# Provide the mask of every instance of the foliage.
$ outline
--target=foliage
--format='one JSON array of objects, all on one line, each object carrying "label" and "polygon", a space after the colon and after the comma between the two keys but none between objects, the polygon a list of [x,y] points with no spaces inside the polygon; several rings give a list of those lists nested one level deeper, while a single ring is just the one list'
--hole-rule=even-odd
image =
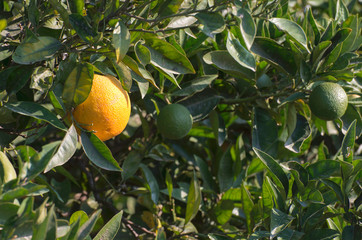
[{"label": "foliage", "polygon": [[[361,239],[361,182],[362,84],[360,48],[362,40],[361,31],[360,2],[353,0],[257,0],[207,0],[95,1],[37,0],[19,1],[1,0],[0,5],[0,213],[0,239],[117,239]],[[92,132],[82,132],[78,137],[74,126],[70,124],[65,115],[88,96],[94,73],[109,74],[118,78],[129,93],[132,104],[131,118],[125,132],[103,143]],[[327,122],[312,115],[307,102],[313,85],[324,81],[336,82],[344,88],[349,98],[348,110],[341,118]],[[193,118],[193,127],[186,137],[178,140],[165,139],[157,130],[156,121],[159,110],[168,103],[177,103],[186,106]]]}]

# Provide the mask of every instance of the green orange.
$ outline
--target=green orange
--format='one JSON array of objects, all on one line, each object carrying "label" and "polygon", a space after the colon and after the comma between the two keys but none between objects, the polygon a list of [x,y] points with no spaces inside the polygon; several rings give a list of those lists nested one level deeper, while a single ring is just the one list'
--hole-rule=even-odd
[{"label": "green orange", "polygon": [[184,137],[188,134],[192,127],[193,121],[192,117],[188,109],[184,106],[180,104],[170,104],[162,108],[157,118],[157,127],[160,133],[165,137],[171,139],[179,139]]},{"label": "green orange", "polygon": [[339,118],[343,116],[347,108],[348,104],[348,98],[346,93],[342,87],[339,84],[330,82],[323,82],[315,87],[312,91],[309,98],[309,105],[311,110],[314,115],[321,119],[326,120],[333,120]]}]

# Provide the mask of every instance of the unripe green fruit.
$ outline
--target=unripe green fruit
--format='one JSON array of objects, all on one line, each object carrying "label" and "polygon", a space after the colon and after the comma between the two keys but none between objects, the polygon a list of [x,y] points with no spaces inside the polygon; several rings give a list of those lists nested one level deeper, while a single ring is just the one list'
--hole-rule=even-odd
[{"label": "unripe green fruit", "polygon": [[160,133],[165,137],[171,139],[179,139],[184,137],[188,134],[192,127],[193,120],[191,114],[187,108],[180,104],[171,104],[162,108],[157,118],[157,127]]},{"label": "unripe green fruit", "polygon": [[339,118],[343,116],[347,108],[348,104],[348,98],[346,93],[342,87],[339,84],[330,82],[323,82],[314,88],[309,98],[309,105],[312,112],[315,116],[324,120],[333,120]]}]

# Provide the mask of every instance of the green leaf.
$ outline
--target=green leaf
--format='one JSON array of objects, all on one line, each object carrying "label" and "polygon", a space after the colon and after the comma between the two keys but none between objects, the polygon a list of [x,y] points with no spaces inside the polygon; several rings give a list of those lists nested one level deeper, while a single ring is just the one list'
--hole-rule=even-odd
[{"label": "green leaf", "polygon": [[230,31],[228,34],[227,40],[226,47],[229,53],[234,59],[236,61],[241,65],[246,68],[250,69],[255,72],[256,68],[256,64],[254,56],[246,49],[242,46],[240,42],[234,36]]},{"label": "green leaf", "polygon": [[352,30],[350,35],[344,40],[343,45],[341,52],[341,54],[343,54],[350,51],[354,51],[354,45],[357,41],[358,43],[358,39],[360,36],[359,32],[360,28],[360,22],[358,21],[358,17],[354,15],[350,15],[342,24],[342,28],[348,28]]},{"label": "green leaf", "polygon": [[72,224],[78,222],[79,222],[79,226],[81,226],[86,222],[90,219],[89,218],[87,214],[83,211],[81,210],[79,210],[75,212],[71,215],[69,223]]},{"label": "green leaf", "polygon": [[22,186],[19,186],[6,192],[2,194],[0,194],[0,200],[3,201],[11,202],[15,199],[24,197],[29,196],[37,196],[42,195],[48,192],[48,187],[47,189],[45,185],[40,185],[29,182]]},{"label": "green leaf", "polygon": [[151,63],[151,53],[149,49],[143,45],[141,40],[137,42],[134,47],[134,50],[137,58],[140,63],[145,66],[150,63]]},{"label": "green leaf", "polygon": [[347,8],[342,0],[337,0],[336,7],[335,20],[339,23],[344,22],[348,17],[349,13]]},{"label": "green leaf", "polygon": [[247,190],[244,184],[242,184],[241,187],[242,199],[241,204],[242,202],[242,207],[246,217],[247,228],[249,233],[253,232],[252,231],[252,218],[253,220],[252,212],[254,205],[253,201],[252,200],[250,192]]},{"label": "green leaf", "polygon": [[302,189],[307,186],[309,180],[309,176],[307,171],[302,165],[297,162],[293,161],[289,161],[287,165],[294,178],[298,185]]},{"label": "green leaf", "polygon": [[306,169],[308,172],[311,180],[312,179],[319,179],[328,178],[335,174],[335,173],[339,172],[340,168],[340,164],[338,161],[332,160],[319,160],[319,161],[312,164],[307,167]]},{"label": "green leaf", "polygon": [[219,160],[219,164],[217,168],[218,170],[217,179],[219,183],[219,186],[220,192],[224,192],[231,188],[233,185],[234,180],[233,167],[234,167],[233,160],[230,153],[230,149],[222,153]]},{"label": "green leaf", "polygon": [[13,203],[7,202],[1,202],[0,205],[0,213],[1,211],[0,218],[0,226],[3,226],[7,221],[9,219],[14,216],[16,216],[19,208],[19,205]]},{"label": "green leaf", "polygon": [[89,94],[91,89],[94,75],[93,68],[92,64],[86,63],[78,64],[74,68],[66,79],[63,90],[62,97],[64,103],[67,109],[69,109],[78,105],[85,101]]},{"label": "green leaf", "polygon": [[102,142],[97,136],[92,133],[87,133],[82,131],[81,134],[81,142],[85,153],[92,163],[103,169],[111,171],[122,171],[122,170],[115,159],[113,157],[111,152],[105,143]]},{"label": "green leaf", "polygon": [[45,121],[49,123],[55,127],[61,130],[66,131],[67,129],[63,123],[56,117],[56,115],[51,112],[47,109],[41,105],[34,102],[18,101],[19,102],[8,103],[4,105],[7,108],[14,112],[18,113],[22,115],[28,116],[41,120]]},{"label": "green leaf", "polygon": [[6,154],[1,151],[0,152],[0,186],[12,180],[17,178],[17,174],[12,163],[10,161],[6,155]]},{"label": "green leaf", "polygon": [[311,61],[315,68],[320,62],[324,54],[327,50],[332,44],[332,42],[330,41],[322,41],[324,42],[320,42],[313,50],[311,56]]},{"label": "green leaf", "polygon": [[185,74],[192,73],[190,74],[196,73],[190,61],[184,54],[177,50],[174,46],[167,42],[158,38],[152,34],[142,34],[143,38],[145,41],[145,45],[151,53],[151,63],[162,70],[170,73],[179,74]]},{"label": "green leaf", "polygon": [[166,182],[167,188],[167,189],[170,201],[171,201],[173,191],[173,187],[172,178],[169,172],[170,171],[166,171],[165,184]]},{"label": "green leaf", "polygon": [[313,231],[308,232],[303,236],[303,240],[316,240],[314,239],[323,240],[330,240],[335,239],[335,238],[340,236],[340,234],[338,231],[331,229],[313,229]]},{"label": "green leaf", "polygon": [[173,96],[189,96],[203,90],[211,84],[218,76],[219,75],[204,75],[187,82],[186,83],[181,85],[181,89],[178,89],[170,94]]},{"label": "green leaf", "polygon": [[270,237],[270,233],[267,231],[254,231],[256,232],[252,233],[248,239],[249,240],[256,240],[268,238]]},{"label": "green leaf", "polygon": [[35,239],[43,240],[47,240],[56,239],[56,237],[57,223],[54,209],[55,207],[53,204],[51,208],[49,211],[46,216],[46,217],[42,223],[38,224],[34,224],[33,237]]},{"label": "green leaf", "polygon": [[73,12],[71,13],[77,13],[82,15],[83,13],[84,7],[85,5],[84,0],[74,0],[70,2],[69,1],[71,11]]},{"label": "green leaf", "polygon": [[66,163],[74,154],[77,148],[77,142],[78,144],[77,138],[77,134],[76,129],[74,125],[72,125],[68,130],[55,154],[54,155],[50,160],[44,171],[44,173],[48,172],[49,171],[55,167],[60,166]]},{"label": "green leaf", "polygon": [[20,91],[26,85],[28,81],[31,77],[33,72],[33,66],[15,66],[17,67],[12,67],[8,68],[0,73],[1,80],[2,78],[5,84],[5,80],[6,82],[6,89],[8,93],[8,95],[13,95]]},{"label": "green leaf", "polygon": [[278,145],[278,130],[277,125],[274,119],[270,116],[269,112],[264,109],[256,107],[258,108],[254,108],[253,126],[252,131],[252,146],[265,152],[274,157],[276,157],[277,153]]},{"label": "green leaf", "polygon": [[353,159],[353,151],[355,142],[356,134],[356,126],[357,120],[356,120],[352,122],[349,127],[342,142],[342,150],[343,160],[348,162],[351,163],[352,163]]},{"label": "green leaf", "polygon": [[214,135],[217,140],[219,146],[221,146],[224,142],[226,139],[226,132],[225,124],[223,119],[219,113],[215,111],[212,111],[209,116],[210,121],[214,134]]},{"label": "green leaf", "polygon": [[289,74],[294,75],[297,71],[297,66],[294,60],[292,51],[289,50],[283,46],[280,45],[275,41],[271,39],[262,37],[256,37],[252,46],[251,51],[275,65],[280,67]]},{"label": "green leaf", "polygon": [[271,234],[271,238],[273,238],[276,236],[288,227],[294,219],[295,218],[275,208],[273,208],[271,214],[271,220],[270,224]]},{"label": "green leaf", "polygon": [[345,113],[341,118],[343,125],[342,131],[343,131],[345,135],[347,131],[351,125],[355,120],[357,121],[356,128],[356,135],[357,137],[361,136],[362,132],[362,120],[361,116],[356,107],[350,104],[349,104]]},{"label": "green leaf", "polygon": [[72,13],[74,14],[69,15],[69,20],[71,25],[75,30],[81,39],[86,42],[92,44],[98,41],[99,37],[97,33],[92,27],[85,17],[77,13]]},{"label": "green leaf", "polygon": [[229,200],[222,200],[217,203],[217,204],[213,209],[213,214],[215,215],[216,219],[219,224],[223,225],[229,221],[232,216],[232,212],[234,208],[234,204],[233,201]]},{"label": "green leaf", "polygon": [[126,26],[122,21],[118,21],[115,26],[113,30],[112,37],[112,44],[115,49],[117,62],[121,61],[126,54],[128,50],[130,43],[130,34]]},{"label": "green leaf", "polygon": [[183,105],[188,108],[193,118],[193,121],[196,122],[201,120],[208,116],[208,115],[218,104],[220,100],[220,97],[215,90],[210,88],[206,88],[204,91],[197,93],[186,99],[179,102],[178,103]]},{"label": "green leaf", "polygon": [[[144,66],[138,63],[133,59],[130,57],[126,55],[123,59],[123,63],[127,65],[133,72],[131,72],[133,78],[137,81],[140,79],[134,76],[136,74],[140,77],[147,80],[149,82],[155,87],[158,89],[159,89],[153,77],[150,72],[147,71]],[[147,51],[149,50],[146,47]]]},{"label": "green leaf", "polygon": [[56,39],[52,37],[44,36],[40,36],[34,41],[30,41],[21,43],[16,49],[12,57],[14,61],[19,64],[33,64],[33,63],[45,60],[52,58],[55,53],[60,49],[61,43]]},{"label": "green leaf", "polygon": [[278,27],[278,29],[279,29],[285,32],[301,45],[308,51],[307,38],[305,33],[301,27],[296,23],[290,20],[282,18],[272,18],[268,20]]},{"label": "green leaf", "polygon": [[215,67],[232,76],[237,77],[243,77],[249,79],[254,79],[255,77],[255,73],[251,70],[241,65],[232,57],[228,51],[223,50],[219,50],[217,51],[213,51],[209,52],[203,56],[203,61],[204,59],[205,63],[214,65]]},{"label": "green leaf", "polygon": [[283,170],[283,169],[271,156],[264,152],[254,147],[253,148],[254,152],[255,152],[262,162],[267,168],[269,172],[270,172],[273,179],[277,184],[278,186],[282,186],[284,191],[285,191],[285,198],[288,194],[289,186],[289,181],[287,176]]},{"label": "green leaf", "polygon": [[114,216],[107,222],[93,239],[94,240],[111,240],[115,238],[120,228],[123,212],[124,211],[121,211]]},{"label": "green leaf", "polygon": [[212,177],[212,175],[208,167],[207,163],[201,158],[196,155],[194,155],[194,158],[196,163],[200,170],[202,181],[203,179],[203,187],[206,191],[207,190],[215,191],[215,182]]},{"label": "green leaf", "polygon": [[121,61],[117,62],[113,60],[112,62],[115,70],[116,70],[117,75],[122,84],[123,88],[128,92],[129,92],[132,86],[132,77],[130,69]]},{"label": "green leaf", "polygon": [[250,49],[253,44],[254,39],[256,35],[256,28],[255,23],[252,16],[251,15],[248,11],[242,8],[240,8],[239,10],[238,8],[237,14],[241,21],[240,26],[240,30],[244,41],[247,48],[247,49],[251,50]]},{"label": "green leaf", "polygon": [[285,143],[285,147],[291,151],[296,153],[300,153],[304,142],[311,136],[312,132],[308,121],[301,115],[297,114],[297,120],[295,128],[293,132],[290,136]]},{"label": "green leaf", "polygon": [[315,39],[314,44],[317,45],[320,41],[321,35],[319,30],[315,19],[313,15],[312,10],[310,7],[308,10],[308,21],[312,28],[314,33]]},{"label": "green leaf", "polygon": [[77,233],[77,240],[81,240],[86,239],[87,236],[91,233],[102,210],[100,209],[93,214],[92,215],[89,219],[89,220],[84,223],[79,229]]},{"label": "green leaf", "polygon": [[199,182],[196,176],[195,171],[191,180],[190,186],[187,198],[186,210],[185,217],[185,225],[189,222],[195,217],[198,212],[200,207],[202,194],[201,193],[201,189],[199,185]]},{"label": "green leaf", "polygon": [[221,14],[214,12],[215,13],[207,12],[200,12],[195,15],[195,16],[199,21],[201,23],[200,28],[203,33],[212,38],[217,34],[222,32],[225,28],[225,22],[223,17]]},{"label": "green leaf", "polygon": [[123,169],[122,173],[122,177],[123,181],[125,181],[129,178],[133,176],[139,168],[140,166],[141,160],[142,162],[143,156],[137,151],[131,151],[127,156],[123,163],[122,168]]},{"label": "green leaf", "polygon": [[152,201],[155,203],[153,204],[158,204],[159,195],[160,189],[159,191],[159,186],[156,179],[151,171],[146,165],[142,164],[140,165],[147,182],[147,186],[150,192]]},{"label": "green leaf", "polygon": [[159,12],[159,16],[162,17],[168,16],[173,14],[177,13],[183,1],[184,0],[164,0],[166,1],[161,1],[162,4],[160,5]]}]

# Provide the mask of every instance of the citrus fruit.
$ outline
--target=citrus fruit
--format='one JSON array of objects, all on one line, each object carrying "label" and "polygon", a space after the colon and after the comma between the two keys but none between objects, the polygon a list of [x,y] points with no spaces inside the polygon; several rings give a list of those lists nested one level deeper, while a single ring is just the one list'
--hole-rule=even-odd
[{"label": "citrus fruit", "polygon": [[12,164],[4,153],[0,151],[0,180],[2,180],[4,184],[5,183],[9,181],[17,178],[17,174]]},{"label": "citrus fruit", "polygon": [[191,114],[187,108],[180,104],[170,104],[162,108],[157,118],[157,126],[160,133],[165,137],[171,139],[178,139],[182,138],[187,135],[192,127],[193,120]]},{"label": "citrus fruit", "polygon": [[343,116],[347,108],[348,104],[348,98],[346,93],[342,87],[339,84],[330,82],[323,82],[314,88],[309,98],[309,105],[313,114],[319,118],[326,120],[333,120]]},{"label": "citrus fruit", "polygon": [[75,108],[73,112],[73,116],[76,121],[81,127],[94,133],[100,140],[105,141],[121,133],[127,125],[130,116],[131,108],[131,103],[127,92],[123,88],[120,82],[112,76],[96,75],[95,73],[91,90],[86,100]]}]

